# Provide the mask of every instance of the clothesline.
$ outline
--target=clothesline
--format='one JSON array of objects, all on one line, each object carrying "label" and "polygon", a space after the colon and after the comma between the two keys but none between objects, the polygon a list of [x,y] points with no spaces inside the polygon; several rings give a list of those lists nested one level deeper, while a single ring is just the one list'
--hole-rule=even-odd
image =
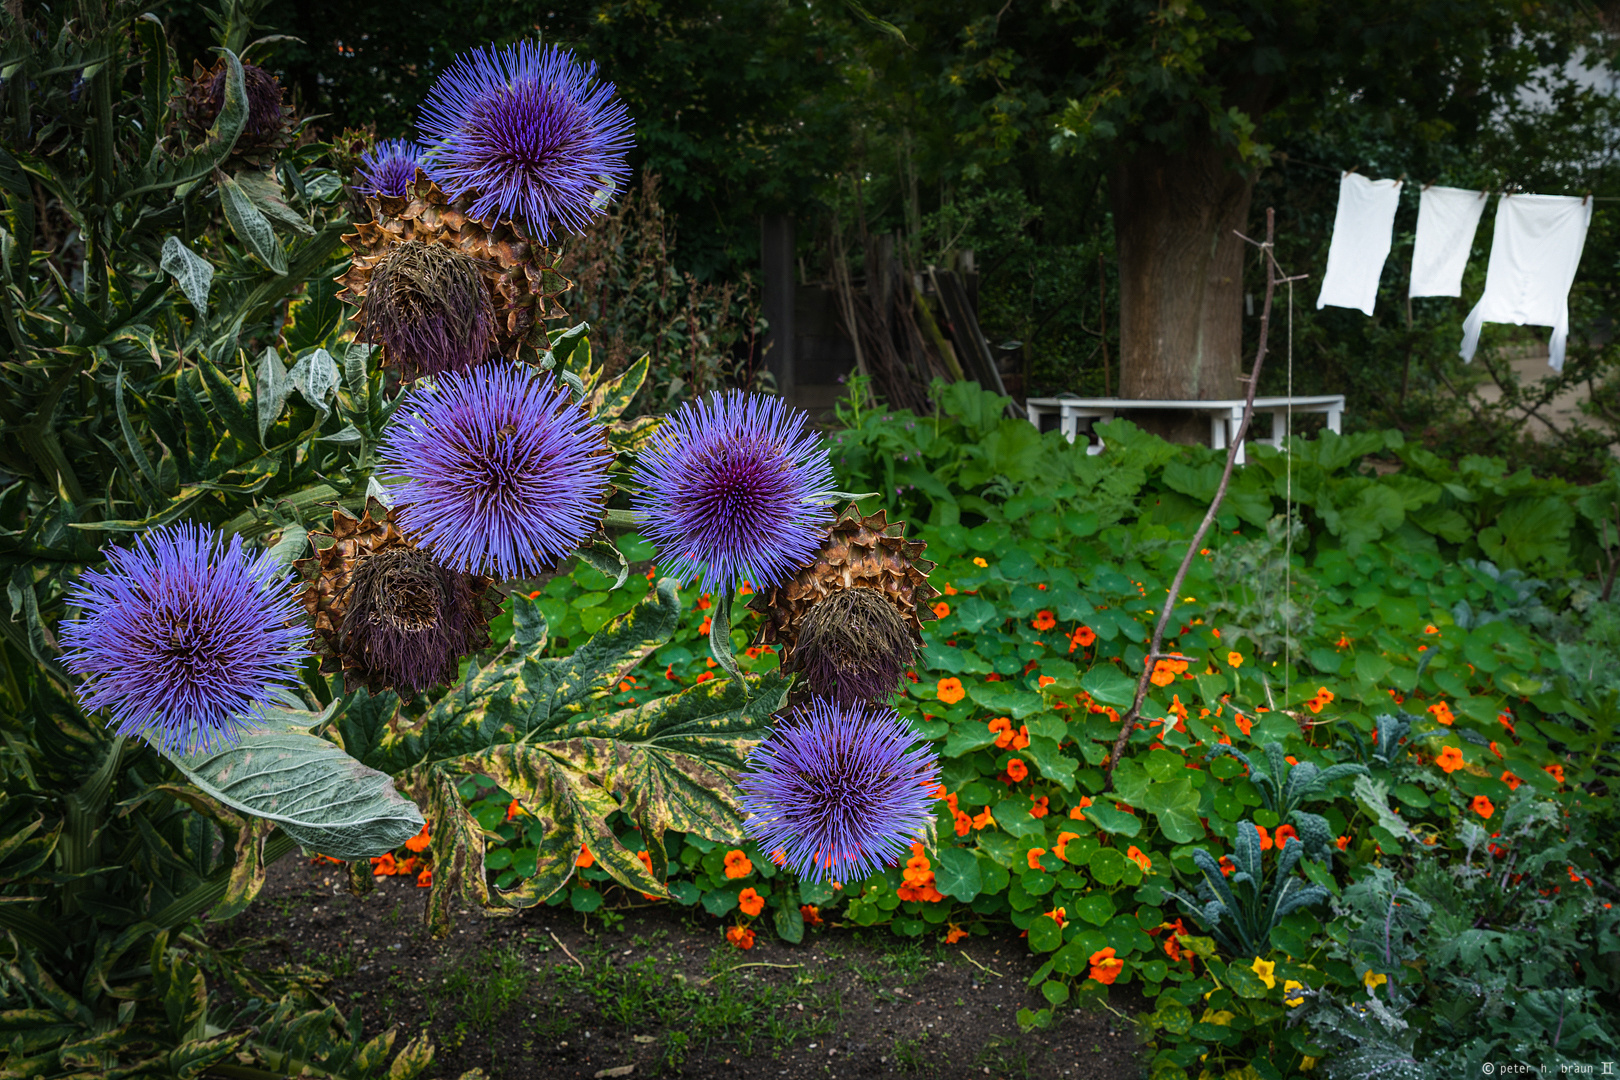
[{"label": "clothesline", "polygon": [[[1548,357],[1554,371],[1562,368],[1569,327],[1568,293],[1573,285],[1596,201],[1593,195],[1546,195],[1509,190],[1499,195],[1484,292],[1465,319],[1459,356],[1470,362],[1484,321],[1552,327]],[[1352,170],[1341,174],[1334,228],[1317,305],[1354,308],[1372,316],[1380,278],[1392,246],[1393,227],[1404,179],[1373,179]],[[1461,296],[1464,273],[1490,191],[1427,184],[1421,189],[1407,296]]]},{"label": "clothesline", "polygon": [[[1281,163],[1285,165],[1297,164],[1341,175],[1345,172],[1342,168],[1310,161],[1287,155],[1280,155]],[[1602,196],[1590,195],[1586,197],[1594,201],[1620,201],[1620,196]],[[1518,185],[1510,183],[1497,188],[1486,189],[1487,192],[1496,191],[1507,193]],[[1438,181],[1431,181],[1422,186],[1426,189],[1434,185]],[[1401,179],[1405,179],[1404,173]]]}]

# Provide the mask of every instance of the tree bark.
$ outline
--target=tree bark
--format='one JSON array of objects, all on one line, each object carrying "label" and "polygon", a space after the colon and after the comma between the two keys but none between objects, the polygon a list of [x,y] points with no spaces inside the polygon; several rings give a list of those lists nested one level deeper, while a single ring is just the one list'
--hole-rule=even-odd
[{"label": "tree bark", "polygon": [[[1245,231],[1256,175],[1241,168],[1234,150],[1206,141],[1178,153],[1145,146],[1117,164],[1110,179],[1119,266],[1121,395],[1127,398],[1180,400],[1240,397],[1243,244],[1233,230]],[[1180,442],[1207,439],[1208,421],[1177,410],[1158,414],[1133,412],[1130,417],[1149,430]]]}]

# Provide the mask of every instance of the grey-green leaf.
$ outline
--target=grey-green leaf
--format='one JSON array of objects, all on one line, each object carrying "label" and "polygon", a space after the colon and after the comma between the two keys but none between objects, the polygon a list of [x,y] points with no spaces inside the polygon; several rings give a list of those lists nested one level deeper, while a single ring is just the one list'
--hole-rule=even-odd
[{"label": "grey-green leaf", "polygon": [[256,392],[258,429],[262,446],[268,429],[273,426],[280,415],[292,386],[285,366],[277,350],[273,347],[267,347],[262,354],[257,377]]},{"label": "grey-green leaf", "polygon": [[163,270],[175,277],[182,291],[199,316],[206,317],[208,297],[214,272],[212,265],[190,250],[178,237],[171,235],[165,239],[161,251],[160,265]]},{"label": "grey-green leaf", "polygon": [[238,239],[271,270],[279,275],[288,273],[285,255],[270,223],[248,195],[235,180],[227,176],[219,180],[218,185],[221,195],[221,204],[227,220]]},{"label": "grey-green leaf", "polygon": [[238,744],[218,752],[169,757],[190,781],[209,795],[244,813],[274,821],[305,848],[345,860],[365,859],[388,852],[419,832],[425,822],[416,805],[399,794],[389,776],[364,766],[335,745],[307,732],[321,718],[315,714],[281,709],[267,709],[259,730],[243,736]]},{"label": "grey-green leaf", "polygon": [[317,348],[298,359],[290,374],[290,382],[308,402],[323,413],[331,411],[327,401],[336,393],[339,380],[339,370],[335,361],[324,348]]}]

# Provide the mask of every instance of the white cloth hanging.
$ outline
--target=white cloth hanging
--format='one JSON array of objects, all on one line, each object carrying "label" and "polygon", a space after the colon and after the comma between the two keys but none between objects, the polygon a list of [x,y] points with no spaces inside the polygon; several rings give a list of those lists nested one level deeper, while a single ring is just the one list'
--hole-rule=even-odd
[{"label": "white cloth hanging", "polygon": [[1394,218],[1402,184],[1397,180],[1370,180],[1353,172],[1342,175],[1333,233],[1317,308],[1328,305],[1359,309],[1370,316],[1373,311],[1380,276],[1391,247]]},{"label": "white cloth hanging", "polygon": [[1410,279],[1409,297],[1460,296],[1463,275],[1486,201],[1486,192],[1432,185],[1421,192]]},{"label": "white cloth hanging", "polygon": [[1569,326],[1568,295],[1576,274],[1593,211],[1592,199],[1574,196],[1515,194],[1499,198],[1484,293],[1464,322],[1460,355],[1466,363],[1474,356],[1483,322],[1550,326],[1549,364],[1556,372],[1562,369]]}]

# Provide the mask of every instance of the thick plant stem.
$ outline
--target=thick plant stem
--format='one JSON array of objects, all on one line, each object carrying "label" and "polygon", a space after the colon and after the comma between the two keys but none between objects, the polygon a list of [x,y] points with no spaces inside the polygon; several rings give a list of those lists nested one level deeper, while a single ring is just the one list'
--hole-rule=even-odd
[{"label": "thick plant stem", "polygon": [[[1239,428],[1230,440],[1226,462],[1217,490],[1205,515],[1189,544],[1183,559],[1174,577],[1157,623],[1137,686],[1133,703],[1121,718],[1120,727],[1106,766],[1104,790],[1113,790],[1112,776],[1139,715],[1156,662],[1160,659],[1164,635],[1177,599],[1193,559],[1216,517],[1225,495],[1234,469],[1237,454],[1244,441],[1253,416],[1255,397],[1268,346],[1269,322],[1276,286],[1296,279],[1279,276],[1273,254],[1274,234],[1274,209],[1268,207],[1266,241],[1260,245],[1267,270],[1267,282],[1255,362],[1248,377],[1244,411]],[[1248,243],[1255,242],[1237,234]]]}]

